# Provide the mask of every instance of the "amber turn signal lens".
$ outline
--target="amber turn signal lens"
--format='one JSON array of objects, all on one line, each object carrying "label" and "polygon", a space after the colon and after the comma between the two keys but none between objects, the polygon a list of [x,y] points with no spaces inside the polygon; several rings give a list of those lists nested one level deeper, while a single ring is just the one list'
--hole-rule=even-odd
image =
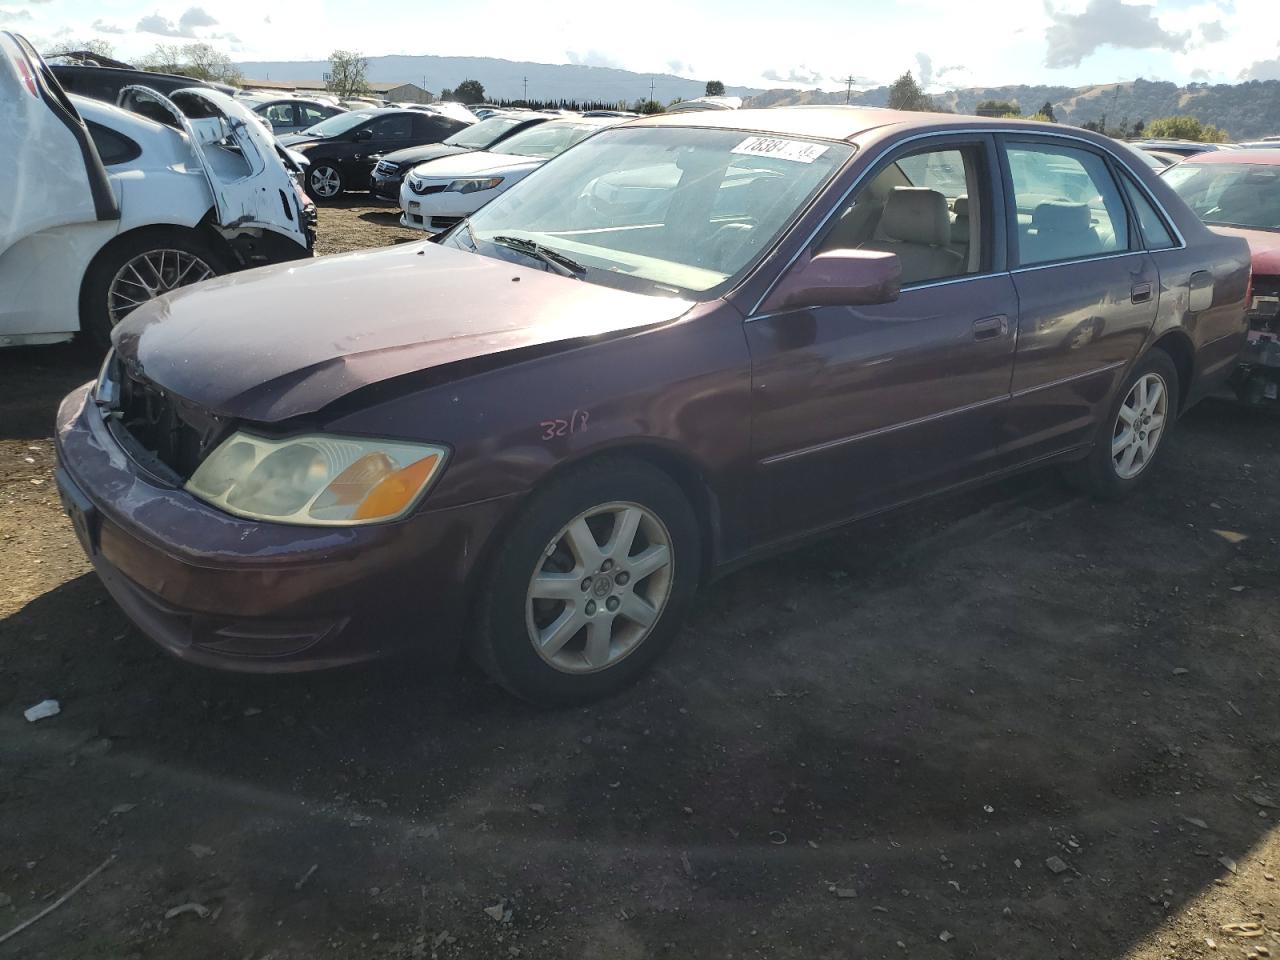
[{"label": "amber turn signal lens", "polygon": [[371,520],[394,516],[402,512],[417,495],[434,471],[439,459],[438,454],[431,454],[387,476],[377,483],[352,514],[353,520]]}]

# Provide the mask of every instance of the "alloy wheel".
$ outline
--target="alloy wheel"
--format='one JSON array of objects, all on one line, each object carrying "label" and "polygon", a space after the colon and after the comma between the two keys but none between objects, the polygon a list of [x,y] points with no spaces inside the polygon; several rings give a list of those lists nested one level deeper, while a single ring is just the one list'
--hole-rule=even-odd
[{"label": "alloy wheel", "polygon": [[1117,476],[1124,480],[1132,479],[1142,472],[1151,460],[1163,434],[1168,411],[1168,391],[1164,379],[1156,373],[1146,373],[1135,381],[1120,408],[1113,428],[1112,457]]},{"label": "alloy wheel", "polygon": [[215,276],[216,272],[204,259],[188,251],[172,249],[159,249],[145,252],[126,262],[115,274],[108,288],[108,316],[113,327],[141,304],[172,290]]},{"label": "alloy wheel", "polygon": [[563,527],[548,544],[529,582],[526,599],[526,623],[529,639],[541,658],[555,669],[572,674],[593,673],[613,666],[640,646],[658,622],[670,596],[674,570],[674,555],[669,530],[653,512],[633,502],[609,502],[584,511]]},{"label": "alloy wheel", "polygon": [[329,199],[335,197],[339,193],[341,184],[340,178],[336,169],[327,165],[321,165],[313,169],[310,174],[310,182],[313,190],[320,198]]}]

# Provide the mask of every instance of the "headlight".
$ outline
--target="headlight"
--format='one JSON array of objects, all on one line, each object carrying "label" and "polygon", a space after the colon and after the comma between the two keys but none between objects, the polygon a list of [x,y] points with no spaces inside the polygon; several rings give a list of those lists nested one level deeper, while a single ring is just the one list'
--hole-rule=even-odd
[{"label": "headlight", "polygon": [[492,189],[503,182],[503,177],[493,177],[489,178],[474,178],[454,180],[447,186],[445,192],[457,192],[465,194]]},{"label": "headlight", "polygon": [[95,401],[102,406],[113,407],[117,400],[119,391],[116,370],[116,356],[114,348],[110,348],[104,359],[92,394]]},{"label": "headlight", "polygon": [[316,434],[276,440],[238,431],[217,447],[186,483],[186,491],[228,512],[253,519],[294,524],[344,526],[392,520],[404,516],[421,498],[447,458],[447,448],[434,445],[351,438]]}]

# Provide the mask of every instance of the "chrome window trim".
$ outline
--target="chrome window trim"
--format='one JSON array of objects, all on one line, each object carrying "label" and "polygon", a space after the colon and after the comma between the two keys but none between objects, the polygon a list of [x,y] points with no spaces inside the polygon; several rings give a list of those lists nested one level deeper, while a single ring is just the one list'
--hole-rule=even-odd
[{"label": "chrome window trim", "polygon": [[[1138,187],[1163,217],[1178,241],[1177,246],[1165,249],[1184,249],[1186,245],[1185,237],[1163,203],[1149,191],[1128,160],[1111,148],[1080,136],[1060,132],[1039,130],[1022,130],[1010,127],[983,127],[927,132],[896,140],[887,146],[871,161],[833,205],[827,214],[768,285],[749,312],[748,317],[752,319],[783,276],[824,230],[883,157],[904,145],[923,139],[972,135],[1013,136],[1054,138],[1074,142],[1104,152],[1130,174]],[[1085,258],[1068,262],[1079,263],[1101,258]],[[1149,252],[1129,250],[1125,254]],[[850,162],[862,152],[859,148]],[[907,289],[919,289],[915,286]]]},{"label": "chrome window trim", "polygon": [[1010,394],[1011,399],[1017,399],[1042,390],[1049,389],[1105,373],[1125,366],[1131,361],[1121,360],[1091,370],[1061,378],[1056,380],[1015,391]]},{"label": "chrome window trim", "polygon": [[1070,266],[1082,263],[1102,261],[1134,256],[1145,256],[1150,253],[1146,249],[1127,250],[1106,254],[1036,263],[1013,268],[1010,273],[1017,274],[1065,266]]},{"label": "chrome window trim", "polygon": [[[1011,275],[1009,271],[990,271],[985,273],[966,274],[930,281],[913,284],[903,287],[902,292],[907,292],[987,279],[992,279]],[[744,322],[749,323],[767,319],[798,310],[809,309],[819,309],[819,307],[789,307],[784,309],[761,314],[753,314],[747,317]]]}]

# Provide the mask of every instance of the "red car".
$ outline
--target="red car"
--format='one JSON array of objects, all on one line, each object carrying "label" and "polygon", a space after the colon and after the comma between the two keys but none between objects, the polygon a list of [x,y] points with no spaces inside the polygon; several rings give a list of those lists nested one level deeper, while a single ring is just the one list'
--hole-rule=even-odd
[{"label": "red car", "polygon": [[675,635],[699,583],[745,562],[895,506],[1039,465],[1060,464],[1084,487],[1106,498],[1133,492],[1148,478],[1180,413],[1231,374],[1244,341],[1249,254],[1245,241],[1212,233],[1131,150],[1103,137],[1051,124],[833,107],[691,112],[620,123],[564,151],[443,238],[220,278],[142,305],[118,327],[102,376],[63,401],[57,425],[58,481],[77,531],[107,589],[142,629],[178,657],[231,669],[280,672],[349,663],[405,648],[472,655],[507,689],[537,702],[577,701],[605,694],[636,678]]},{"label": "red car", "polygon": [[1248,314],[1250,328],[1249,339],[1231,383],[1241,400],[1254,404],[1276,400],[1280,391],[1280,144],[1277,149],[1224,151],[1195,155],[1164,172],[1164,179],[1201,219],[1219,233],[1245,238],[1251,248],[1253,277],[1252,296]]}]

